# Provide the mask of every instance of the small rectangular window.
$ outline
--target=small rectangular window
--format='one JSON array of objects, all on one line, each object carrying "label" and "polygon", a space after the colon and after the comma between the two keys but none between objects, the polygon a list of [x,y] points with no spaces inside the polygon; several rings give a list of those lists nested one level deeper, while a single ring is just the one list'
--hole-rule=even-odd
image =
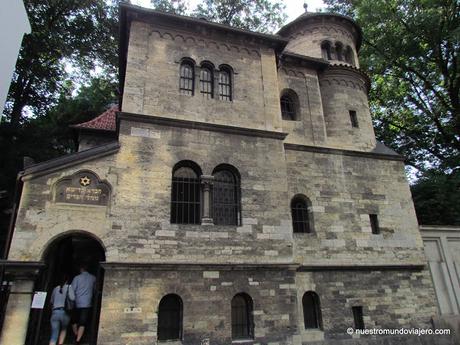
[{"label": "small rectangular window", "polygon": [[374,234],[380,234],[380,230],[379,225],[378,218],[377,214],[369,214],[369,216],[372,232]]},{"label": "small rectangular window", "polygon": [[351,124],[352,124],[352,127],[357,128],[359,127],[358,123],[357,112],[352,110],[349,111],[349,112]]},{"label": "small rectangular window", "polygon": [[363,329],[365,328],[364,324],[363,313],[363,307],[361,306],[353,306],[352,309],[354,320],[355,329]]}]

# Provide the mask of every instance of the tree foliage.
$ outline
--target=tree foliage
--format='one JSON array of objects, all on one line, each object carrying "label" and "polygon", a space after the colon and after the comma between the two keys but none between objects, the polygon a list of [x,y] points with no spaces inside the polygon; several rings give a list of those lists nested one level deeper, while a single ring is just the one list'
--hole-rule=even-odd
[{"label": "tree foliage", "polygon": [[193,11],[184,0],[150,0],[153,8],[167,12],[184,15],[186,14],[201,18],[205,18],[210,21],[259,32],[273,32],[281,26],[287,18],[284,12],[285,6],[282,1],[258,0],[202,0]]},{"label": "tree foliage", "polygon": [[32,30],[31,34],[25,35],[16,66],[6,105],[6,115],[12,126],[17,127],[24,119],[24,111],[25,107],[33,116],[43,115],[54,104],[63,86],[63,82],[69,77],[65,67],[73,66],[81,77],[88,77],[91,71],[97,66],[103,67],[107,74],[114,76],[116,71],[117,43],[117,17],[115,17],[116,7],[111,6],[102,0],[58,0],[54,1],[36,0],[26,0],[25,4]]},{"label": "tree foliage", "polygon": [[352,16],[364,30],[364,43],[360,59],[363,68],[369,72],[372,82],[370,97],[371,106],[379,139],[407,157],[407,163],[422,172],[435,168],[448,172],[460,166],[460,16],[460,3],[455,0],[325,0],[332,10]]}]

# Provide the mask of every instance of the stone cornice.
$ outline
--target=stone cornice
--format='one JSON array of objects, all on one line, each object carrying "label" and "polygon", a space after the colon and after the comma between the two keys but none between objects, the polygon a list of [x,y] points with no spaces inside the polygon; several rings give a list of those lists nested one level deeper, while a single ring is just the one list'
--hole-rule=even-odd
[{"label": "stone cornice", "polygon": [[267,270],[296,271],[299,266],[298,264],[288,263],[262,263],[258,264],[250,263],[210,263],[198,262],[198,263],[182,262],[106,262],[100,263],[104,269],[114,269],[123,270],[127,269],[132,270],[141,270],[145,269],[152,270],[198,270],[196,271],[205,270],[233,270],[231,271],[240,270]]},{"label": "stone cornice", "polygon": [[405,264],[387,265],[383,264],[377,265],[302,265],[298,267],[297,271],[301,272],[320,271],[368,271],[391,270],[422,270],[426,268],[426,264],[417,264]]},{"label": "stone cornice", "polygon": [[294,144],[285,143],[284,146],[285,150],[299,151],[314,152],[327,154],[331,154],[349,156],[362,157],[374,159],[378,159],[400,161],[404,161],[405,159],[404,157],[396,154],[389,154],[374,152],[369,152],[348,150],[342,149],[323,147]]},{"label": "stone cornice", "polygon": [[248,128],[238,127],[225,125],[194,121],[170,118],[148,115],[123,112],[119,112],[118,117],[119,121],[129,121],[149,123],[165,126],[212,131],[244,136],[257,137],[272,138],[270,139],[284,140],[288,133],[280,132]]}]

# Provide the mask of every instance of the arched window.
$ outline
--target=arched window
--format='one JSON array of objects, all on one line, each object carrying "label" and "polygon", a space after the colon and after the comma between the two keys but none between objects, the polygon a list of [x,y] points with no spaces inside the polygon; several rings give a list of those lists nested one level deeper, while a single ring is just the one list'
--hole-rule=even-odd
[{"label": "arched window", "polygon": [[326,41],[322,43],[321,46],[322,55],[323,59],[330,60],[332,59],[331,50],[331,43],[327,41]]},{"label": "arched window", "polygon": [[292,217],[293,229],[294,233],[308,233],[312,232],[311,219],[309,212],[309,199],[302,195],[297,195],[292,199],[291,204],[291,213]]},{"label": "arched window", "polygon": [[304,318],[304,323],[305,329],[322,329],[322,322],[320,304],[319,296],[313,291],[308,291],[303,295],[302,302]]},{"label": "arched window", "polygon": [[241,293],[234,296],[231,302],[232,335],[232,340],[245,339],[251,339],[254,337],[253,314],[253,303],[251,298],[248,294]]},{"label": "arched window", "polygon": [[299,109],[299,103],[297,94],[293,90],[289,89],[286,89],[281,92],[280,102],[282,118],[284,120],[289,120],[293,121],[298,120],[299,116],[298,117]]},{"label": "arched window", "polygon": [[201,176],[201,169],[194,162],[188,161],[181,161],[173,168],[172,183],[171,208],[171,223],[184,224],[200,224],[201,204],[201,193],[199,176]]},{"label": "arched window", "polygon": [[158,320],[158,329],[157,333],[158,337],[158,340],[180,340],[182,337],[182,328],[183,306],[181,298],[177,295],[173,294],[168,294],[162,298],[159,305]]},{"label": "arched window", "polygon": [[214,176],[213,195],[213,218],[216,225],[240,225],[240,180],[238,171],[234,168],[228,165],[220,165],[214,169],[213,176]]},{"label": "arched window", "polygon": [[350,64],[354,66],[355,65],[354,61],[354,57],[352,48],[349,46],[347,46],[345,53],[345,61]]},{"label": "arched window", "polygon": [[230,68],[224,66],[220,68],[219,77],[219,99],[221,100],[232,101],[232,74]]},{"label": "arched window", "polygon": [[203,96],[203,97],[208,99],[213,98],[214,81],[213,78],[213,69],[211,65],[207,64],[202,64],[200,72],[200,92]]},{"label": "arched window", "polygon": [[343,61],[343,45],[339,42],[337,42],[335,46],[336,59],[340,61]]},{"label": "arched window", "polygon": [[183,60],[180,66],[180,81],[179,85],[180,93],[188,95],[193,96],[194,92],[194,64],[189,60]]}]

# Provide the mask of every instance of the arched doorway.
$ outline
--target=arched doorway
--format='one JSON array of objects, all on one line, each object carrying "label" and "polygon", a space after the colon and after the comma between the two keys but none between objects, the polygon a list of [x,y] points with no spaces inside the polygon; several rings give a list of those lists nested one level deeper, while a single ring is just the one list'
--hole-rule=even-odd
[{"label": "arched doorway", "polygon": [[[34,345],[48,345],[50,334],[50,320],[51,311],[49,307],[49,301],[52,291],[55,286],[59,285],[59,281],[64,274],[68,276],[71,280],[80,273],[79,268],[82,264],[87,266],[88,272],[92,274],[96,277],[96,281],[92,304],[92,313],[86,329],[82,344],[96,344],[99,317],[103,283],[103,270],[99,264],[105,261],[105,250],[100,241],[91,234],[86,232],[76,231],[60,236],[49,244],[43,255],[43,260],[46,266],[36,283],[35,291],[44,291],[48,292],[47,299],[47,304],[43,310],[36,310],[31,312],[27,344]],[[66,343],[73,343],[74,337],[69,324]]]}]

